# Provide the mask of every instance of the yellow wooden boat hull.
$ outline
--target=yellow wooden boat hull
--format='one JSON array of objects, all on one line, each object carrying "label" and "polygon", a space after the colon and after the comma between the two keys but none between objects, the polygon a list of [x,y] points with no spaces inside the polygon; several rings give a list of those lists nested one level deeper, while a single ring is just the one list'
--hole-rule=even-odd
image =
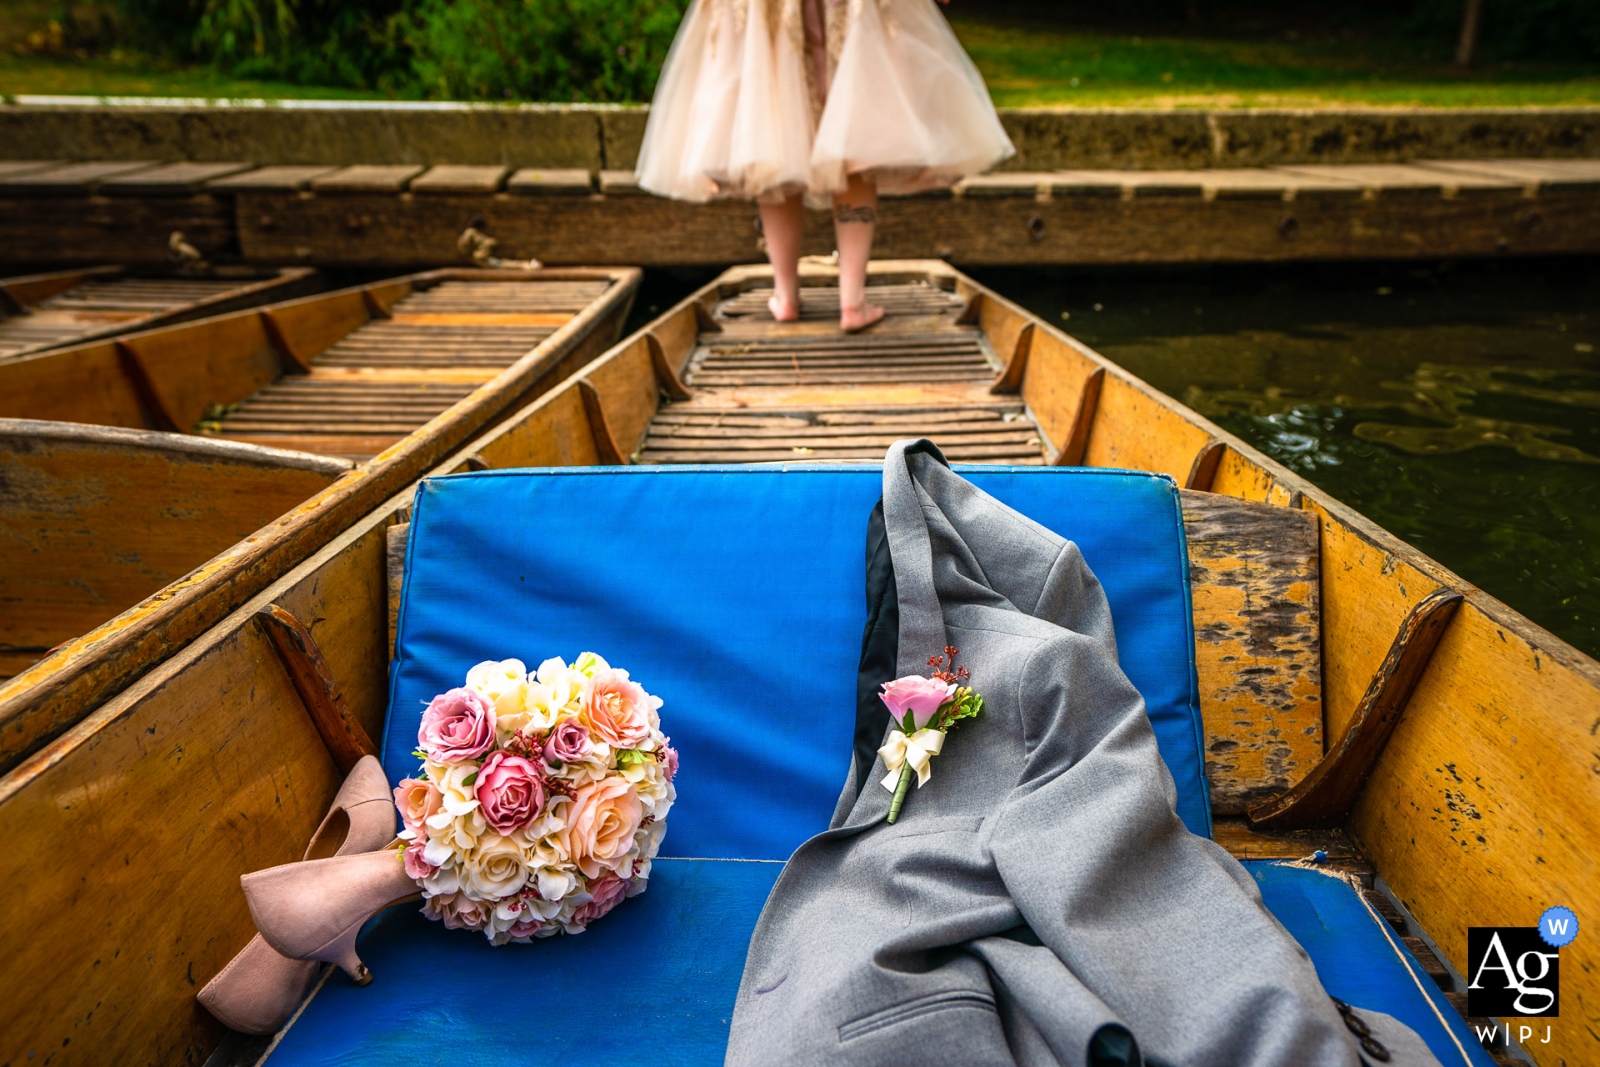
[{"label": "yellow wooden boat hull", "polygon": [[[1264,832],[1237,817],[1218,820],[1218,840],[1240,857],[1299,858],[1315,846],[1334,850],[1333,868],[1356,848],[1456,968],[1464,971],[1468,925],[1531,925],[1544,907],[1561,902],[1581,916],[1600,914],[1600,883],[1587,848],[1600,799],[1594,783],[1593,724],[1600,719],[1600,666],[1292,473],[1012,303],[940,263],[884,263],[874,277],[920,279],[956,294],[992,351],[1012,356],[1001,384],[1017,389],[1042,434],[1046,462],[1074,447],[1082,464],[1160,471],[1215,495],[1310,517],[1320,541],[1320,723],[1328,750],[1290,768],[1289,787],[1228,801],[1281,820],[1285,811],[1315,823],[1345,802],[1333,829],[1320,834]],[[224,1034],[193,998],[253,932],[237,876],[297,858],[339,782],[339,770],[258,615],[273,604],[307,623],[352,716],[372,736],[381,726],[402,538],[413,487],[404,485],[289,570],[255,587],[237,608],[0,778],[0,818],[13,832],[2,871],[10,888],[0,1061],[21,1062],[29,1049],[61,1050],[57,1062],[203,1061]],[[763,270],[734,269],[523,408],[436,462],[431,471],[622,462],[644,440],[666,394],[685,392],[681,374],[717,302],[763,282]],[[1243,745],[1277,726],[1234,716],[1226,689],[1254,664],[1198,649],[1208,755]],[[1547,1067],[1600,1061],[1600,1040],[1583,1022],[1600,1002],[1600,971],[1569,968],[1562,991],[1571,1020],[1531,1053]],[[1393,731],[1367,762],[1351,756],[1354,720]],[[1266,749],[1230,772],[1242,784],[1272,780]],[[1239,605],[1196,598],[1196,613],[1236,617]],[[1319,776],[1330,785],[1293,799]],[[1395,678],[1413,674],[1400,700]]]},{"label": "yellow wooden boat hull", "polygon": [[[618,337],[642,275],[635,269],[500,271],[437,271],[0,361],[0,418],[57,420],[168,433],[195,430],[254,444],[364,457],[336,479],[285,509],[263,512],[263,498],[239,498],[231,515],[212,529],[160,517],[180,503],[181,485],[156,489],[134,477],[111,477],[123,460],[114,454],[53,468],[14,452],[8,458],[9,473],[37,490],[0,503],[13,516],[34,509],[42,493],[74,530],[87,597],[57,596],[33,583],[32,558],[52,550],[40,527],[21,533],[0,559],[0,588],[9,612],[32,616],[32,627],[7,644],[5,663],[16,676],[0,685],[0,768],[9,767],[199,634],[391,494],[414,481],[461,444],[598,355]],[[477,312],[455,312],[450,323],[410,322],[440,315],[405,311],[452,287],[506,287],[582,287],[596,291],[565,311],[512,329]],[[410,419],[362,431],[362,390],[427,389],[442,382],[454,391]],[[495,364],[460,365],[463,332],[480,327],[509,335]],[[166,566],[144,568],[130,542],[170,536]],[[248,423],[214,411],[241,401],[239,416],[273,393],[274,421]],[[310,385],[347,399],[331,408],[296,395]],[[108,521],[119,509],[154,528],[135,533]],[[216,528],[251,530],[218,552]],[[376,346],[363,337],[390,338]]]}]

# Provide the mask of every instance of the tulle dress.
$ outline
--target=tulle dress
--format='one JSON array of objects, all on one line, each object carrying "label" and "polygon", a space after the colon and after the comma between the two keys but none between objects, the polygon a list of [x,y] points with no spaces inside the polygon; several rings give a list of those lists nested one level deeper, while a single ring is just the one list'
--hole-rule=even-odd
[{"label": "tulle dress", "polygon": [[661,195],[699,203],[722,196],[772,201],[800,192],[812,206],[825,206],[852,173],[870,173],[882,194],[903,194],[945,185],[988,168],[1014,153],[979,74],[932,0],[693,0],[664,65],[647,125],[637,169],[642,188]]}]

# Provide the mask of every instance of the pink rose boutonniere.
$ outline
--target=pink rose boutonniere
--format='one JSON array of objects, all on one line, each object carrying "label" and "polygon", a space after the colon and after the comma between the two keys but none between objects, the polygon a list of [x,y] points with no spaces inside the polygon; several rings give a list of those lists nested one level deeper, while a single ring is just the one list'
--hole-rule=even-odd
[{"label": "pink rose boutonniere", "polygon": [[970,672],[954,663],[959,649],[946,645],[943,656],[933,655],[927,663],[935,669],[930,677],[910,675],[883,684],[881,696],[896,726],[879,752],[889,772],[881,784],[894,794],[886,822],[894,824],[900,813],[915,770],[919,787],[931,777],[931,759],[941,751],[947,733],[962,721],[977,717],[983,709],[983,698],[960,683],[967,680]]}]

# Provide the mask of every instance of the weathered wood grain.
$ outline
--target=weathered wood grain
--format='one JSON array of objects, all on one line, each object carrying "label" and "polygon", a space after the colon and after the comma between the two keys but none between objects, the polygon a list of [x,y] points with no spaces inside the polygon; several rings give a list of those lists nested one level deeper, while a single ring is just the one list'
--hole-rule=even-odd
[{"label": "weathered wood grain", "polygon": [[301,621],[280,605],[270,604],[257,611],[256,618],[266,633],[318,733],[343,774],[348,774],[362,758],[378,754],[373,742],[349,710],[338,682],[315,640]]},{"label": "weathered wood grain", "polygon": [[98,267],[89,269],[0,279],[0,290],[16,306],[0,308],[0,359],[218,314],[272,300],[283,300],[306,294],[320,286],[320,276],[312,268],[293,268],[277,271],[233,267],[201,279],[152,272],[143,275],[117,267]]},{"label": "weathered wood grain", "polygon": [[[366,729],[379,728],[384,687],[382,552],[388,512],[369,518],[126,692],[0,780],[0,811],[23,822],[0,869],[16,885],[12,906],[0,918],[9,952],[0,980],[9,1004],[27,1003],[0,1030],[0,1062],[26,1063],[28,1050],[54,1049],[56,1062],[203,1063],[223,1030],[194,1000],[194,994],[254,933],[237,878],[248,871],[298,858],[342,777],[253,614],[276,601],[307,620]],[[95,860],[66,860],[62,840]]]},{"label": "weathered wood grain", "polygon": [[1306,512],[1186,489],[1181,496],[1188,547],[1201,710],[1205,728],[1206,772],[1216,813],[1236,814],[1297,784],[1323,757],[1321,686],[1322,647],[1318,532],[1316,519]]},{"label": "weathered wood grain", "polygon": [[[187,242],[209,258],[238,253],[233,199],[206,194],[174,197],[53,196],[21,198],[0,186],[0,263],[47,264],[117,263],[168,267],[168,240],[174,231],[182,232]],[[310,257],[295,257],[287,262],[308,263]]]},{"label": "weathered wood grain", "polygon": [[1327,757],[1285,794],[1265,799],[1248,809],[1252,826],[1293,829],[1342,826],[1383,751],[1437,645],[1461,603],[1462,594],[1444,588],[1422,600],[1406,618],[1380,668],[1340,737],[1329,747]]},{"label": "weathered wood grain", "polygon": [[198,192],[208,182],[251,169],[253,164],[218,162],[178,162],[111,176],[100,181],[98,191],[110,195],[133,195],[158,196],[191,195]]},{"label": "weathered wood grain", "polygon": [[323,489],[348,470],[348,462],[177,435],[29,420],[0,419],[0,538],[9,547],[0,559],[0,648],[36,661],[53,647],[93,629]]},{"label": "weathered wood grain", "polygon": [[[1600,198],[1588,192],[1556,189],[1529,201],[1516,185],[1508,196],[1339,196],[1319,189],[1341,185],[1302,174],[1306,187],[1291,199],[1229,195],[1107,197],[1055,195],[1046,200],[1019,197],[885,198],[880,206],[876,250],[886,258],[932,256],[971,265],[1240,261],[1562,253],[1600,248]],[[468,222],[480,218],[498,241],[497,253],[552,263],[600,262],[654,265],[750,262],[761,259],[753,205],[728,201],[696,205],[616,192],[606,196],[373,196],[305,197],[240,194],[237,217],[242,253],[249,261],[359,266],[453,262],[459,258],[455,241]],[[825,255],[832,249],[831,225],[819,214],[808,219],[804,252]],[[1297,176],[1285,175],[1279,184],[1293,187]]]},{"label": "weathered wood grain", "polygon": [[[0,767],[8,766],[82,718],[115,693],[207,629],[228,612],[322,546],[377,502],[397,491],[475,435],[595,357],[614,341],[640,279],[636,270],[546,272],[537,277],[554,281],[607,281],[604,295],[487,383],[476,388],[444,413],[244,540],[239,541],[155,595],[60,648],[0,686]],[[218,325],[242,320],[273,364],[280,359],[261,331],[257,314],[246,312],[170,329],[221,329]],[[468,276],[481,283],[529,278],[525,272],[471,271]],[[148,339],[165,335],[161,330],[128,338],[153,360],[164,351]],[[141,419],[135,391],[124,382],[122,400]],[[35,357],[0,362],[1,376]],[[421,279],[423,284],[456,276],[440,271]]]},{"label": "weathered wood grain", "polygon": [[[1467,927],[1477,925],[1533,925],[1545,908],[1558,901],[1581,915],[1600,914],[1600,892],[1592,846],[1596,821],[1600,671],[1595,663],[1479,592],[1472,591],[1446,632],[1359,800],[1348,825],[1396,895],[1459,972],[1468,973]],[[1592,1019],[1600,1012],[1600,970],[1578,966],[1561,969],[1562,1022],[1551,1030],[1551,1042],[1528,1045],[1542,1067],[1595,1062],[1600,1040],[1592,1027],[1566,1025],[1567,1018]]]}]

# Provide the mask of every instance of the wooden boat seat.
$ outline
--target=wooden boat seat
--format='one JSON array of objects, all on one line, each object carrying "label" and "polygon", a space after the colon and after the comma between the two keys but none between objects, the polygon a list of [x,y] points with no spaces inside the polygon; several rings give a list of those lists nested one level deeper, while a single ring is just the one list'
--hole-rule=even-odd
[{"label": "wooden boat seat", "polygon": [[529,283],[513,281],[446,281],[406,296],[317,352],[295,353],[306,364],[305,373],[284,375],[235,404],[214,412],[201,425],[202,431],[232,440],[365,459],[394,444],[509,367],[606,292],[608,280]]},{"label": "wooden boat seat", "polygon": [[110,266],[0,279],[0,358],[42,351],[95,338],[177,322],[307,293],[319,282],[318,272],[308,268],[292,268],[276,271],[251,268],[227,268],[214,276],[200,277],[134,273],[123,267]]},{"label": "wooden boat seat", "polygon": [[[462,1064],[514,1063],[525,1053],[525,1035],[505,1025],[500,1003],[480,995],[486,983],[539,990],[541,1015],[566,1021],[540,1055],[595,1064],[634,1062],[641,1031],[679,1063],[720,1062],[750,932],[783,861],[798,843],[826,826],[848,764],[863,606],[861,546],[865,519],[879,493],[881,469],[857,466],[625,467],[494,471],[425,480],[412,507],[386,727],[377,745],[391,779],[410,773],[422,702],[488,656],[571,656],[588,647],[613,657],[665,698],[663,721],[682,755],[680,794],[649,889],[583,936],[501,948],[422,920],[414,904],[390,910],[368,929],[360,947],[376,981],[361,989],[334,971],[268,1052],[269,1065],[420,1063],[445,1034]],[[1142,693],[1178,791],[1177,812],[1195,834],[1212,834],[1184,532],[1175,484],[1166,476],[1120,471],[966,466],[962,473],[996,497],[1077,542],[1111,600],[1123,667]],[[1311,953],[1330,992],[1352,1003],[1389,1012],[1416,1029],[1445,1064],[1491,1064],[1388,925],[1347,879],[1327,869],[1257,861],[1248,864],[1268,905]],[[595,966],[623,969],[630,977],[596,998],[585,980]],[[552,524],[543,517],[568,513],[627,514],[628,522]],[[781,769],[761,757],[781,742],[791,751]]]}]

